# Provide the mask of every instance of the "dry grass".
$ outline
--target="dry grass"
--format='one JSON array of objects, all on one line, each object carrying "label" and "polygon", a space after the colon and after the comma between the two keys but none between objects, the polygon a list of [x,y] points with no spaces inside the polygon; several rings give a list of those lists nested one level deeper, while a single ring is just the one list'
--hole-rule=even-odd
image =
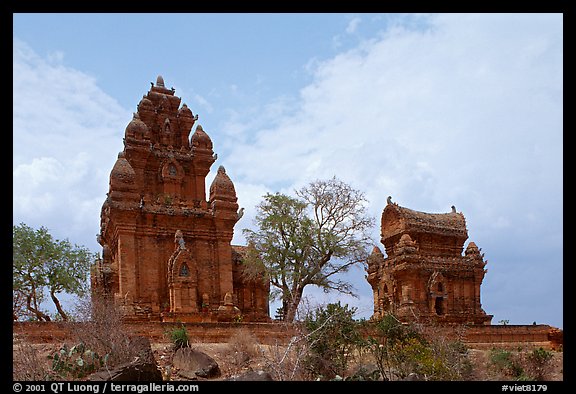
[{"label": "dry grass", "polygon": [[[198,342],[193,344],[194,348],[211,356],[217,361],[223,374],[222,379],[246,370],[264,370],[270,372],[276,380],[306,380],[307,376],[298,369],[298,354],[295,349],[287,352],[286,344],[268,345],[256,344],[257,352],[240,368],[233,356],[231,343],[202,343]],[[41,381],[51,376],[50,361],[47,356],[61,346],[57,343],[39,344],[33,344],[26,342],[26,338],[19,335],[14,341],[13,352],[13,379],[22,381],[36,380]],[[472,366],[472,372],[468,379],[472,381],[511,381],[511,377],[503,375],[489,366],[490,349],[469,349],[468,357]],[[170,343],[153,343],[152,347],[156,360],[163,371],[170,371],[173,350]],[[546,381],[563,381],[563,351],[553,351],[553,357],[550,363],[550,370],[546,377]],[[362,365],[368,365],[371,360],[369,355],[365,354],[354,359],[350,366],[350,372]],[[181,379],[173,374],[172,379]]]},{"label": "dry grass", "polygon": [[[218,363],[223,374],[221,379],[251,370],[263,370],[269,372],[277,381],[298,381],[310,379],[304,364],[309,350],[305,332],[296,332],[294,336],[287,341],[269,345],[260,344],[256,337],[249,329],[240,327],[225,343],[203,343],[196,339],[191,338],[191,346],[213,357]],[[74,334],[67,346],[79,343],[102,356],[108,354],[104,368],[133,360],[137,356],[130,340],[130,336],[123,326],[119,311],[106,302],[97,300],[83,306],[84,321],[80,323],[69,323],[69,330]],[[53,338],[48,344],[32,344],[24,333],[18,332],[13,337],[13,380],[44,380],[58,378],[47,356],[57,351],[63,344]],[[471,366],[471,372],[463,378],[474,381],[505,380],[514,380],[490,365],[490,349],[469,349],[465,357]],[[528,354],[534,349],[528,345],[520,348],[511,349],[528,373],[541,373],[543,380],[554,381],[563,381],[563,352],[554,350],[552,359],[535,371],[530,370]],[[155,357],[166,378],[177,378],[172,372],[171,366],[174,349],[166,337],[166,343],[152,343],[152,349]],[[357,368],[369,366],[374,360],[371,354],[365,350],[357,349],[352,355],[352,361],[346,375],[352,375]],[[435,341],[443,345],[447,343],[445,339],[436,334]]]},{"label": "dry grass", "polygon": [[51,370],[46,355],[43,355],[42,348],[46,349],[47,346],[40,345],[40,346],[29,343],[25,337],[25,336],[13,334],[13,380],[24,381],[39,381],[48,380],[51,375]]},{"label": "dry grass", "polygon": [[[67,329],[71,335],[69,340],[61,342],[54,339],[49,340],[50,344],[33,344],[27,337],[25,332],[15,333],[13,337],[13,379],[22,381],[35,380],[63,379],[70,380],[79,379],[96,369],[111,368],[120,364],[132,361],[139,356],[142,349],[135,346],[128,332],[124,329],[119,311],[110,303],[96,297],[89,301],[81,302],[77,307],[76,315],[80,321],[67,324]],[[92,364],[90,368],[77,367],[78,358],[82,358],[86,362],[88,355]],[[71,349],[82,343],[82,351],[74,353]],[[53,361],[49,358],[57,355],[59,362]]]},{"label": "dry grass", "polygon": [[78,314],[84,321],[78,324],[76,328],[73,332],[74,336],[74,343],[83,343],[87,349],[91,350],[102,356],[109,355],[106,359],[106,364],[102,367],[110,367],[131,361],[138,355],[131,343],[129,334],[122,324],[122,316],[119,310],[109,301],[103,298],[93,297],[91,301],[86,301],[78,305]]},{"label": "dry grass", "polygon": [[[258,345],[259,355],[252,358],[245,369],[258,370],[262,369],[271,373],[275,380],[296,381],[309,380],[310,378],[302,368],[302,350],[296,347],[288,348],[284,343],[274,345]],[[513,381],[512,377],[503,375],[490,367],[490,349],[469,349],[467,357],[471,366],[470,373],[464,377],[469,381]],[[228,344],[208,343],[210,344],[198,344],[195,348],[212,356],[219,364],[223,373],[222,378],[238,373],[236,364],[230,365],[230,349]],[[563,351],[553,351],[553,357],[550,363],[550,369],[545,377],[545,381],[563,381]],[[370,367],[374,362],[372,355],[365,353],[355,353],[348,370],[348,374],[352,374],[362,367]],[[528,349],[524,349],[525,354]]]},{"label": "dry grass", "polygon": [[258,358],[261,354],[258,341],[255,335],[249,330],[245,328],[241,328],[231,336],[228,341],[229,352],[228,357],[230,359],[229,366],[230,364],[232,374],[239,373],[250,368],[252,361]]}]

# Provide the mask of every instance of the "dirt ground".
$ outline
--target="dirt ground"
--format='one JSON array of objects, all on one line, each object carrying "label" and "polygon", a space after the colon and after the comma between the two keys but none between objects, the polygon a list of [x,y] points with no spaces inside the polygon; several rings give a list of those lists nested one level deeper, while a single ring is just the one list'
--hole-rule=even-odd
[{"label": "dirt ground", "polygon": [[[500,374],[489,367],[490,350],[484,349],[468,349],[468,355],[473,367],[471,380],[478,381],[498,381],[513,380],[511,377]],[[550,363],[550,371],[547,375],[546,381],[563,381],[563,351],[552,351],[553,357]]]},{"label": "dirt ground", "polygon": [[[275,352],[279,350],[273,346],[257,345],[257,350],[251,353],[249,358],[243,357],[238,357],[238,353],[243,353],[237,344],[221,343],[191,343],[192,347],[209,355],[217,362],[223,375],[218,379],[222,379],[252,370],[269,370],[270,362],[274,360]],[[490,349],[468,349],[468,356],[472,366],[472,373],[468,380],[479,381],[500,381],[515,380],[511,377],[503,375],[489,367]],[[170,375],[170,380],[182,380],[171,367],[171,360],[173,352],[171,343],[154,343],[152,348],[161,370]],[[550,363],[550,371],[547,375],[546,381],[563,381],[563,351],[552,351],[553,357]],[[358,361],[352,360],[348,369],[352,370],[357,367]],[[369,358],[362,361],[370,362]]]},{"label": "dirt ground", "polygon": [[[219,379],[223,379],[249,371],[263,370],[270,372],[275,378],[279,378],[274,370],[283,353],[283,348],[258,344],[244,337],[244,340],[232,340],[228,343],[190,343],[192,347],[209,355],[218,363],[222,375]],[[13,358],[15,370],[20,365],[26,365],[37,370],[49,370],[51,361],[47,357],[60,348],[60,344],[28,344],[24,347],[14,344],[13,351]],[[472,373],[468,380],[479,381],[494,381],[513,380],[512,377],[503,375],[489,366],[490,349],[468,349],[468,356],[472,366]],[[172,367],[173,347],[171,343],[152,343],[152,350],[165,380],[183,380]],[[546,381],[563,381],[563,351],[552,351],[553,357],[550,363],[550,369],[546,376]],[[352,360],[350,369],[354,369],[356,361]],[[16,363],[24,357],[24,363]],[[35,380],[42,380],[37,375]],[[370,362],[365,359],[361,362]]]}]

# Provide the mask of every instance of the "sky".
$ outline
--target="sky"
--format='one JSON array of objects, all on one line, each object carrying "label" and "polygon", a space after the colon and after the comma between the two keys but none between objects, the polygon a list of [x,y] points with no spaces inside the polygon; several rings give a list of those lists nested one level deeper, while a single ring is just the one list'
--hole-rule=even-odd
[{"label": "sky", "polygon": [[[13,14],[13,223],[48,228],[52,235],[98,252],[100,209],[106,197],[110,172],[123,145],[122,138],[137,104],[159,74],[188,106],[212,140],[218,158],[206,180],[209,187],[219,165],[224,165],[236,188],[239,204],[246,212],[235,228],[233,244],[243,244],[242,228],[254,228],[255,207],[267,192],[288,194],[314,180],[336,177],[366,194],[369,214],[374,217],[373,240],[380,248],[380,218],[388,197],[403,207],[431,213],[450,212],[452,204],[466,217],[469,238],[485,253],[487,271],[481,289],[482,306],[496,324],[505,319],[511,324],[541,323],[563,328],[563,15],[550,13],[464,14],[166,14],[57,14]],[[346,274],[359,295],[356,299],[310,289],[305,293],[310,304],[340,301],[358,309],[357,317],[369,318],[373,309],[372,291],[365,278],[365,269],[358,267]]]}]

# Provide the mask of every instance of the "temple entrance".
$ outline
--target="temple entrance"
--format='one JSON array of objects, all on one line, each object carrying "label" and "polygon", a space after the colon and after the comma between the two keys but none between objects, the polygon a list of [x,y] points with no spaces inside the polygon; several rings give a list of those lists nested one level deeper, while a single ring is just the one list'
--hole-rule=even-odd
[{"label": "temple entrance", "polygon": [[436,297],[435,302],[435,311],[437,315],[442,315],[445,313],[444,308],[444,298],[442,297]]}]

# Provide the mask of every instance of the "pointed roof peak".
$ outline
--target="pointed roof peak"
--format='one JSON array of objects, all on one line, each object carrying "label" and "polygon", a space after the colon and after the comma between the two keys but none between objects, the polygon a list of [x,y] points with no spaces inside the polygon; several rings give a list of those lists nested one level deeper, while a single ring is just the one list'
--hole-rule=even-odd
[{"label": "pointed roof peak", "polygon": [[234,185],[232,181],[226,173],[224,166],[220,165],[217,171],[217,173],[210,187],[210,202],[216,199],[217,200],[231,201],[236,202],[236,193]]}]

